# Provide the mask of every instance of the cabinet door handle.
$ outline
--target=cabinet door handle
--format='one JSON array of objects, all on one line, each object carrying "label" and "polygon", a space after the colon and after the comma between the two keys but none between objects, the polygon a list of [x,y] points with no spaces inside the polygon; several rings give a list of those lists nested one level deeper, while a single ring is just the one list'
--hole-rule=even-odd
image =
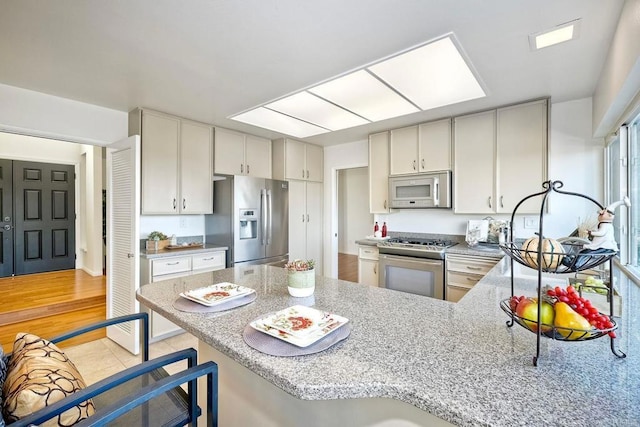
[{"label": "cabinet door handle", "polygon": [[166,265],[179,265],[180,263],[181,262],[177,261],[172,263],[167,262]]},{"label": "cabinet door handle", "polygon": [[469,277],[466,277],[466,280],[469,281],[476,281],[477,279]]},{"label": "cabinet door handle", "polygon": [[425,158],[421,159],[421,168],[424,169],[425,169],[425,161],[424,159]]},{"label": "cabinet door handle", "polygon": [[244,166],[245,165],[241,164],[241,173],[244,173]]},{"label": "cabinet door handle", "polygon": [[491,201],[492,197],[490,195],[488,199],[488,204],[489,208],[492,208],[492,204]]},{"label": "cabinet door handle", "polygon": [[309,176],[309,172],[307,169],[306,173],[306,177],[308,180]]},{"label": "cabinet door handle", "polygon": [[387,202],[385,199],[383,204],[385,211],[387,208]]},{"label": "cabinet door handle", "polygon": [[477,271],[481,270],[481,268],[479,267],[466,266],[467,269]]},{"label": "cabinet door handle", "polygon": [[305,176],[305,171],[303,168],[302,173],[302,177],[304,180]]},{"label": "cabinet door handle", "polygon": [[309,222],[309,214],[307,214],[307,222]]},{"label": "cabinet door handle", "polygon": [[176,210],[177,205],[177,201],[175,197],[173,200],[173,209]]},{"label": "cabinet door handle", "polygon": [[413,170],[416,170],[416,160],[413,160],[412,164],[413,166]]},{"label": "cabinet door handle", "polygon": [[377,264],[374,264],[374,274],[377,274]]},{"label": "cabinet door handle", "polygon": [[305,222],[305,216],[306,215],[302,214],[302,222]]},{"label": "cabinet door handle", "polygon": [[208,258],[203,258],[202,260],[204,261],[208,261],[216,259],[214,258],[216,257],[212,257]]},{"label": "cabinet door handle", "polygon": [[186,199],[183,198],[183,202],[182,207],[183,210],[186,209]]},{"label": "cabinet door handle", "polygon": [[503,201],[503,196],[500,196],[500,207],[503,208],[504,208]]}]

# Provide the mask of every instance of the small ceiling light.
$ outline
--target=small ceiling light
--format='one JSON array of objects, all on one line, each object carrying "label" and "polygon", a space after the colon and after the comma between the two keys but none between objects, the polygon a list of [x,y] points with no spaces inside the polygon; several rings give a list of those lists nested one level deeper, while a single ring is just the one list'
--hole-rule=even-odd
[{"label": "small ceiling light", "polygon": [[552,29],[529,35],[530,46],[533,51],[575,39],[579,37],[581,19],[577,19],[557,26]]}]

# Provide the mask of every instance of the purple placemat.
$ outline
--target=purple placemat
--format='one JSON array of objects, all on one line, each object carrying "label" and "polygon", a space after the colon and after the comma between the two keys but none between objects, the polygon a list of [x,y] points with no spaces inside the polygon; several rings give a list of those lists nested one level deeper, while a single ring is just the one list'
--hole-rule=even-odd
[{"label": "purple placemat", "polygon": [[351,329],[350,323],[347,323],[318,341],[304,348],[296,346],[261,332],[248,325],[245,328],[243,332],[243,338],[246,344],[255,349],[264,353],[275,356],[297,356],[317,353],[325,350],[337,343],[345,339],[350,335]]},{"label": "purple placemat", "polygon": [[179,311],[195,313],[204,313],[219,312],[228,310],[248,304],[256,300],[257,296],[256,291],[249,294],[211,307],[200,304],[182,297],[178,297],[173,303],[173,307]]}]

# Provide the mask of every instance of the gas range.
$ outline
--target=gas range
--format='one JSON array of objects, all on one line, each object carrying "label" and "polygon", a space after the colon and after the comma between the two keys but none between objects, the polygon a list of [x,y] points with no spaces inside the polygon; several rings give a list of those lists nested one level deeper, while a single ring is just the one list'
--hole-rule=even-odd
[{"label": "gas range", "polygon": [[380,253],[385,254],[400,255],[412,257],[434,259],[444,259],[445,255],[445,249],[455,245],[459,243],[451,240],[405,237],[396,237],[377,244]]}]

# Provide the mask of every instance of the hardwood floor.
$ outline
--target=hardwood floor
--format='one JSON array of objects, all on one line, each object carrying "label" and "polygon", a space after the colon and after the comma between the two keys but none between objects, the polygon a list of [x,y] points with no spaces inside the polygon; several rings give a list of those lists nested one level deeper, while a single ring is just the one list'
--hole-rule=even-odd
[{"label": "hardwood floor", "polygon": [[[0,278],[0,342],[6,352],[10,352],[17,332],[29,332],[47,338],[97,321],[104,320],[106,316],[106,276],[94,277],[81,270],[65,270],[53,272],[4,278]],[[81,339],[72,339],[65,342],[63,346],[75,345],[105,337],[104,330],[87,334]]]},{"label": "hardwood floor", "polygon": [[342,253],[338,253],[338,279],[350,281],[354,282],[358,282],[358,256],[349,254]]}]

